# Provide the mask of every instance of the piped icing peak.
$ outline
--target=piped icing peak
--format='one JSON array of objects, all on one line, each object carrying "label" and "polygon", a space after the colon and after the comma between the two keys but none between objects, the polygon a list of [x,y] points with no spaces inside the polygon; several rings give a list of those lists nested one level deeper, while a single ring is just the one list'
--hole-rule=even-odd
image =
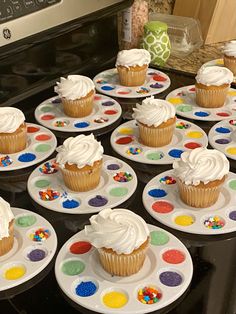
[{"label": "piped icing peak", "polygon": [[174,106],[169,102],[165,100],[157,99],[156,99],[152,96],[151,96],[142,101],[142,104],[136,104],[136,108],[133,108],[134,113],[133,114],[133,118],[138,121],[144,124],[149,126],[153,126],[157,127],[168,120],[169,119],[174,117],[176,112]]},{"label": "piped icing peak", "polygon": [[128,50],[123,50],[118,53],[116,61],[116,66],[125,66],[123,67],[139,66],[147,65],[150,63],[151,59],[150,53],[147,50],[143,49],[132,49]]},{"label": "piped icing peak", "polygon": [[110,209],[109,208],[101,210],[97,215],[93,215],[90,219],[90,225],[85,226],[85,232],[87,239],[91,244],[97,248],[104,248],[111,249],[118,254],[130,254],[134,250],[140,247],[147,239],[149,235],[149,230],[145,221],[141,217],[129,210],[123,209]]},{"label": "piped icing peak", "polygon": [[87,165],[92,166],[94,162],[102,159],[103,153],[104,151],[101,143],[96,140],[93,134],[88,135],[79,135],[75,137],[71,137],[66,139],[63,144],[56,149],[58,153],[56,157],[56,161],[60,166],[60,167],[64,168],[66,163],[70,164],[76,164],[78,168],[82,168]]},{"label": "piped icing peak", "polygon": [[230,70],[225,67],[217,66],[202,66],[199,70],[197,74],[196,79],[197,83],[200,83],[209,86],[219,86],[225,84],[231,84],[233,80],[233,74]]},{"label": "piped icing peak", "polygon": [[231,40],[233,41],[230,41],[226,43],[225,44],[223,48],[223,53],[227,56],[229,56],[236,57],[236,40]]},{"label": "piped icing peak", "polygon": [[0,133],[12,133],[16,131],[24,122],[25,121],[25,117],[22,111],[16,108],[12,107],[1,107],[0,110]]},{"label": "piped icing peak", "polygon": [[182,180],[185,184],[190,185],[198,185],[201,181],[205,184],[212,181],[216,180],[220,180],[229,173],[229,162],[225,155],[221,152],[217,150],[200,147],[193,150],[184,152],[181,156],[179,160],[174,161],[173,166],[175,175]]},{"label": "piped icing peak", "polygon": [[10,204],[0,197],[0,240],[2,240],[2,238],[10,236],[9,235],[9,224],[14,218],[14,216],[11,210],[10,205]]},{"label": "piped icing peak", "polygon": [[57,86],[54,87],[54,91],[59,94],[60,97],[63,97],[69,100],[74,100],[79,99],[86,96],[87,94],[93,90],[95,90],[95,86],[92,80],[89,78],[85,76],[79,75],[70,75],[66,78],[60,77],[60,82],[56,82]]}]

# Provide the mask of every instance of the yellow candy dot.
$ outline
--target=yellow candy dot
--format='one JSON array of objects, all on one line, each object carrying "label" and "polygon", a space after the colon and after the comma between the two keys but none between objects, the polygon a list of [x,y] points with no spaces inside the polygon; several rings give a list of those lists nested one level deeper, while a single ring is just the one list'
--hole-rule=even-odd
[{"label": "yellow candy dot", "polygon": [[227,153],[232,155],[236,155],[236,147],[230,147],[232,148],[228,148],[226,151]]},{"label": "yellow candy dot", "polygon": [[216,65],[223,65],[224,63],[223,59],[219,59],[216,61]]},{"label": "yellow candy dot", "polygon": [[128,300],[125,294],[121,292],[119,292],[113,291],[108,293],[103,296],[103,302],[107,307],[114,308],[120,308],[124,306],[128,301]]},{"label": "yellow candy dot", "polygon": [[188,132],[187,135],[189,138],[199,138],[203,137],[203,133],[198,131],[191,131],[193,132]]},{"label": "yellow candy dot", "polygon": [[7,270],[6,270],[5,274],[5,278],[9,280],[15,280],[21,278],[25,273],[25,268],[21,266],[17,266],[10,268]]},{"label": "yellow candy dot", "polygon": [[123,128],[119,129],[119,132],[120,134],[131,135],[135,132],[134,131],[132,128],[130,128],[126,127],[128,128]]},{"label": "yellow candy dot", "polygon": [[228,95],[231,96],[236,96],[236,91],[234,91],[230,90],[229,92],[228,90]]},{"label": "yellow candy dot", "polygon": [[184,100],[182,98],[172,97],[166,100],[170,101],[169,102],[175,105],[184,103]]},{"label": "yellow candy dot", "polygon": [[175,218],[175,223],[178,225],[184,226],[188,226],[194,223],[193,217],[186,215],[181,215]]}]

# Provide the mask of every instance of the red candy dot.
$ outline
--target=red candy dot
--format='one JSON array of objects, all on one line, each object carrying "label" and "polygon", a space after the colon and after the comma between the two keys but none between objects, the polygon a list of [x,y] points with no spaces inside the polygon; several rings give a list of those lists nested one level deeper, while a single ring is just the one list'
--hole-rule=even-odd
[{"label": "red candy dot", "polygon": [[153,80],[158,81],[162,81],[162,82],[166,81],[166,78],[162,76],[157,74],[158,75],[155,75],[153,76]]},{"label": "red candy dot", "polygon": [[36,140],[41,141],[46,141],[52,138],[50,137],[52,136],[45,134],[40,134],[42,135],[37,135],[35,138]]},{"label": "red candy dot", "polygon": [[55,116],[51,114],[46,114],[48,115],[44,115],[40,118],[43,120],[51,120],[55,118]]},{"label": "red candy dot", "polygon": [[37,127],[27,127],[27,132],[30,133],[34,133],[39,131],[41,129]]},{"label": "red candy dot", "polygon": [[182,252],[178,250],[172,249],[173,250],[169,250],[164,253],[163,253],[162,257],[165,262],[172,264],[178,264],[182,263],[185,259],[185,256],[183,252],[182,254]]},{"label": "red candy dot", "polygon": [[171,204],[165,201],[158,201],[153,203],[152,208],[155,212],[162,213],[167,213],[171,212],[174,208],[175,207]]},{"label": "red candy dot", "polygon": [[190,143],[186,143],[184,146],[185,148],[192,149],[198,148],[202,146],[201,144],[194,142],[188,142]]},{"label": "red candy dot", "polygon": [[118,91],[118,94],[125,95],[130,93],[130,91]]},{"label": "red candy dot", "polygon": [[122,137],[116,140],[117,145],[118,144],[122,144],[120,145],[124,144],[128,144],[132,142],[133,141],[132,137],[126,136],[128,137]]},{"label": "red candy dot", "polygon": [[195,87],[193,87],[188,90],[194,92],[196,90]]},{"label": "red candy dot", "polygon": [[100,96],[94,96],[94,100],[99,100],[103,98]]},{"label": "red candy dot", "polygon": [[83,241],[79,241],[74,243],[70,246],[70,252],[74,254],[83,254],[88,252],[92,247],[92,246],[89,242]]},{"label": "red candy dot", "polygon": [[115,110],[106,110],[104,113],[108,115],[112,115],[117,114],[117,111]]},{"label": "red candy dot", "polygon": [[226,112],[220,112],[216,114],[216,115],[224,117],[230,116],[230,114]]}]

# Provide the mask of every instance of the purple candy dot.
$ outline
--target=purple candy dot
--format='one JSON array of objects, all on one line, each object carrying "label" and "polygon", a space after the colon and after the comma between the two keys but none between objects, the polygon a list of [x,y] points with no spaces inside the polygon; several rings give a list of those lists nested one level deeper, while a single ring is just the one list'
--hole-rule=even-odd
[{"label": "purple candy dot", "polygon": [[107,166],[107,169],[110,170],[116,170],[120,169],[120,166],[117,164],[111,164]]},{"label": "purple candy dot", "polygon": [[39,249],[35,249],[31,251],[27,256],[30,260],[30,261],[34,262],[39,261],[45,258],[46,254],[44,250]]},{"label": "purple candy dot", "polygon": [[153,88],[162,88],[163,86],[164,85],[157,83],[153,83],[155,84],[151,84],[150,87]]},{"label": "purple candy dot", "polygon": [[225,139],[221,138],[223,139],[217,139],[215,142],[219,144],[226,144],[230,143],[230,140],[229,139]]},{"label": "purple candy dot", "polygon": [[162,284],[166,285],[167,286],[172,287],[179,286],[182,282],[182,278],[177,272],[167,271],[162,273],[161,273],[159,277]]},{"label": "purple candy dot", "polygon": [[230,211],[229,217],[230,219],[236,221],[236,211],[232,211],[231,213]]},{"label": "purple candy dot", "polygon": [[100,195],[95,195],[97,196],[89,200],[88,204],[91,206],[95,207],[99,207],[103,206],[107,204],[108,200]]},{"label": "purple candy dot", "polygon": [[114,105],[114,102],[112,101],[106,101],[102,103],[102,106],[110,106]]}]

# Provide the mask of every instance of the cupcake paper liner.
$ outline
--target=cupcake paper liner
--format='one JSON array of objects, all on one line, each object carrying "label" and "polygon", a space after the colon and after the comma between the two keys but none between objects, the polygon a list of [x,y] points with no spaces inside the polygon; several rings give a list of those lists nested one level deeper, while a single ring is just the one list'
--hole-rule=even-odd
[{"label": "cupcake paper liner", "polygon": [[205,89],[195,86],[196,88],[196,102],[200,107],[209,108],[218,108],[223,106],[226,100],[228,89],[229,91],[229,86],[222,88],[224,87],[217,89]]},{"label": "cupcake paper liner", "polygon": [[24,150],[27,144],[27,129],[25,125],[24,126],[20,126],[19,130],[18,130],[13,133],[1,133],[0,136],[0,153],[5,154],[11,154],[16,153],[20,151]]},{"label": "cupcake paper liner", "polygon": [[132,69],[124,67],[120,67],[118,66],[117,68],[121,85],[126,86],[139,86],[144,84],[146,78],[147,66],[143,69],[144,68],[140,68],[140,70],[133,71]]},{"label": "cupcake paper liner", "polygon": [[233,75],[236,76],[236,58],[224,56],[224,66],[226,67],[233,72]]},{"label": "cupcake paper liner", "polygon": [[80,99],[74,100],[69,100],[65,98],[62,98],[63,109],[65,114],[68,116],[76,118],[84,117],[87,116],[91,114],[93,109],[94,91],[91,92],[86,96]]},{"label": "cupcake paper liner", "polygon": [[14,225],[13,227],[14,222],[12,220],[9,224],[9,236],[7,237],[2,238],[0,241],[0,256],[1,256],[7,253],[12,249],[14,242]]}]

